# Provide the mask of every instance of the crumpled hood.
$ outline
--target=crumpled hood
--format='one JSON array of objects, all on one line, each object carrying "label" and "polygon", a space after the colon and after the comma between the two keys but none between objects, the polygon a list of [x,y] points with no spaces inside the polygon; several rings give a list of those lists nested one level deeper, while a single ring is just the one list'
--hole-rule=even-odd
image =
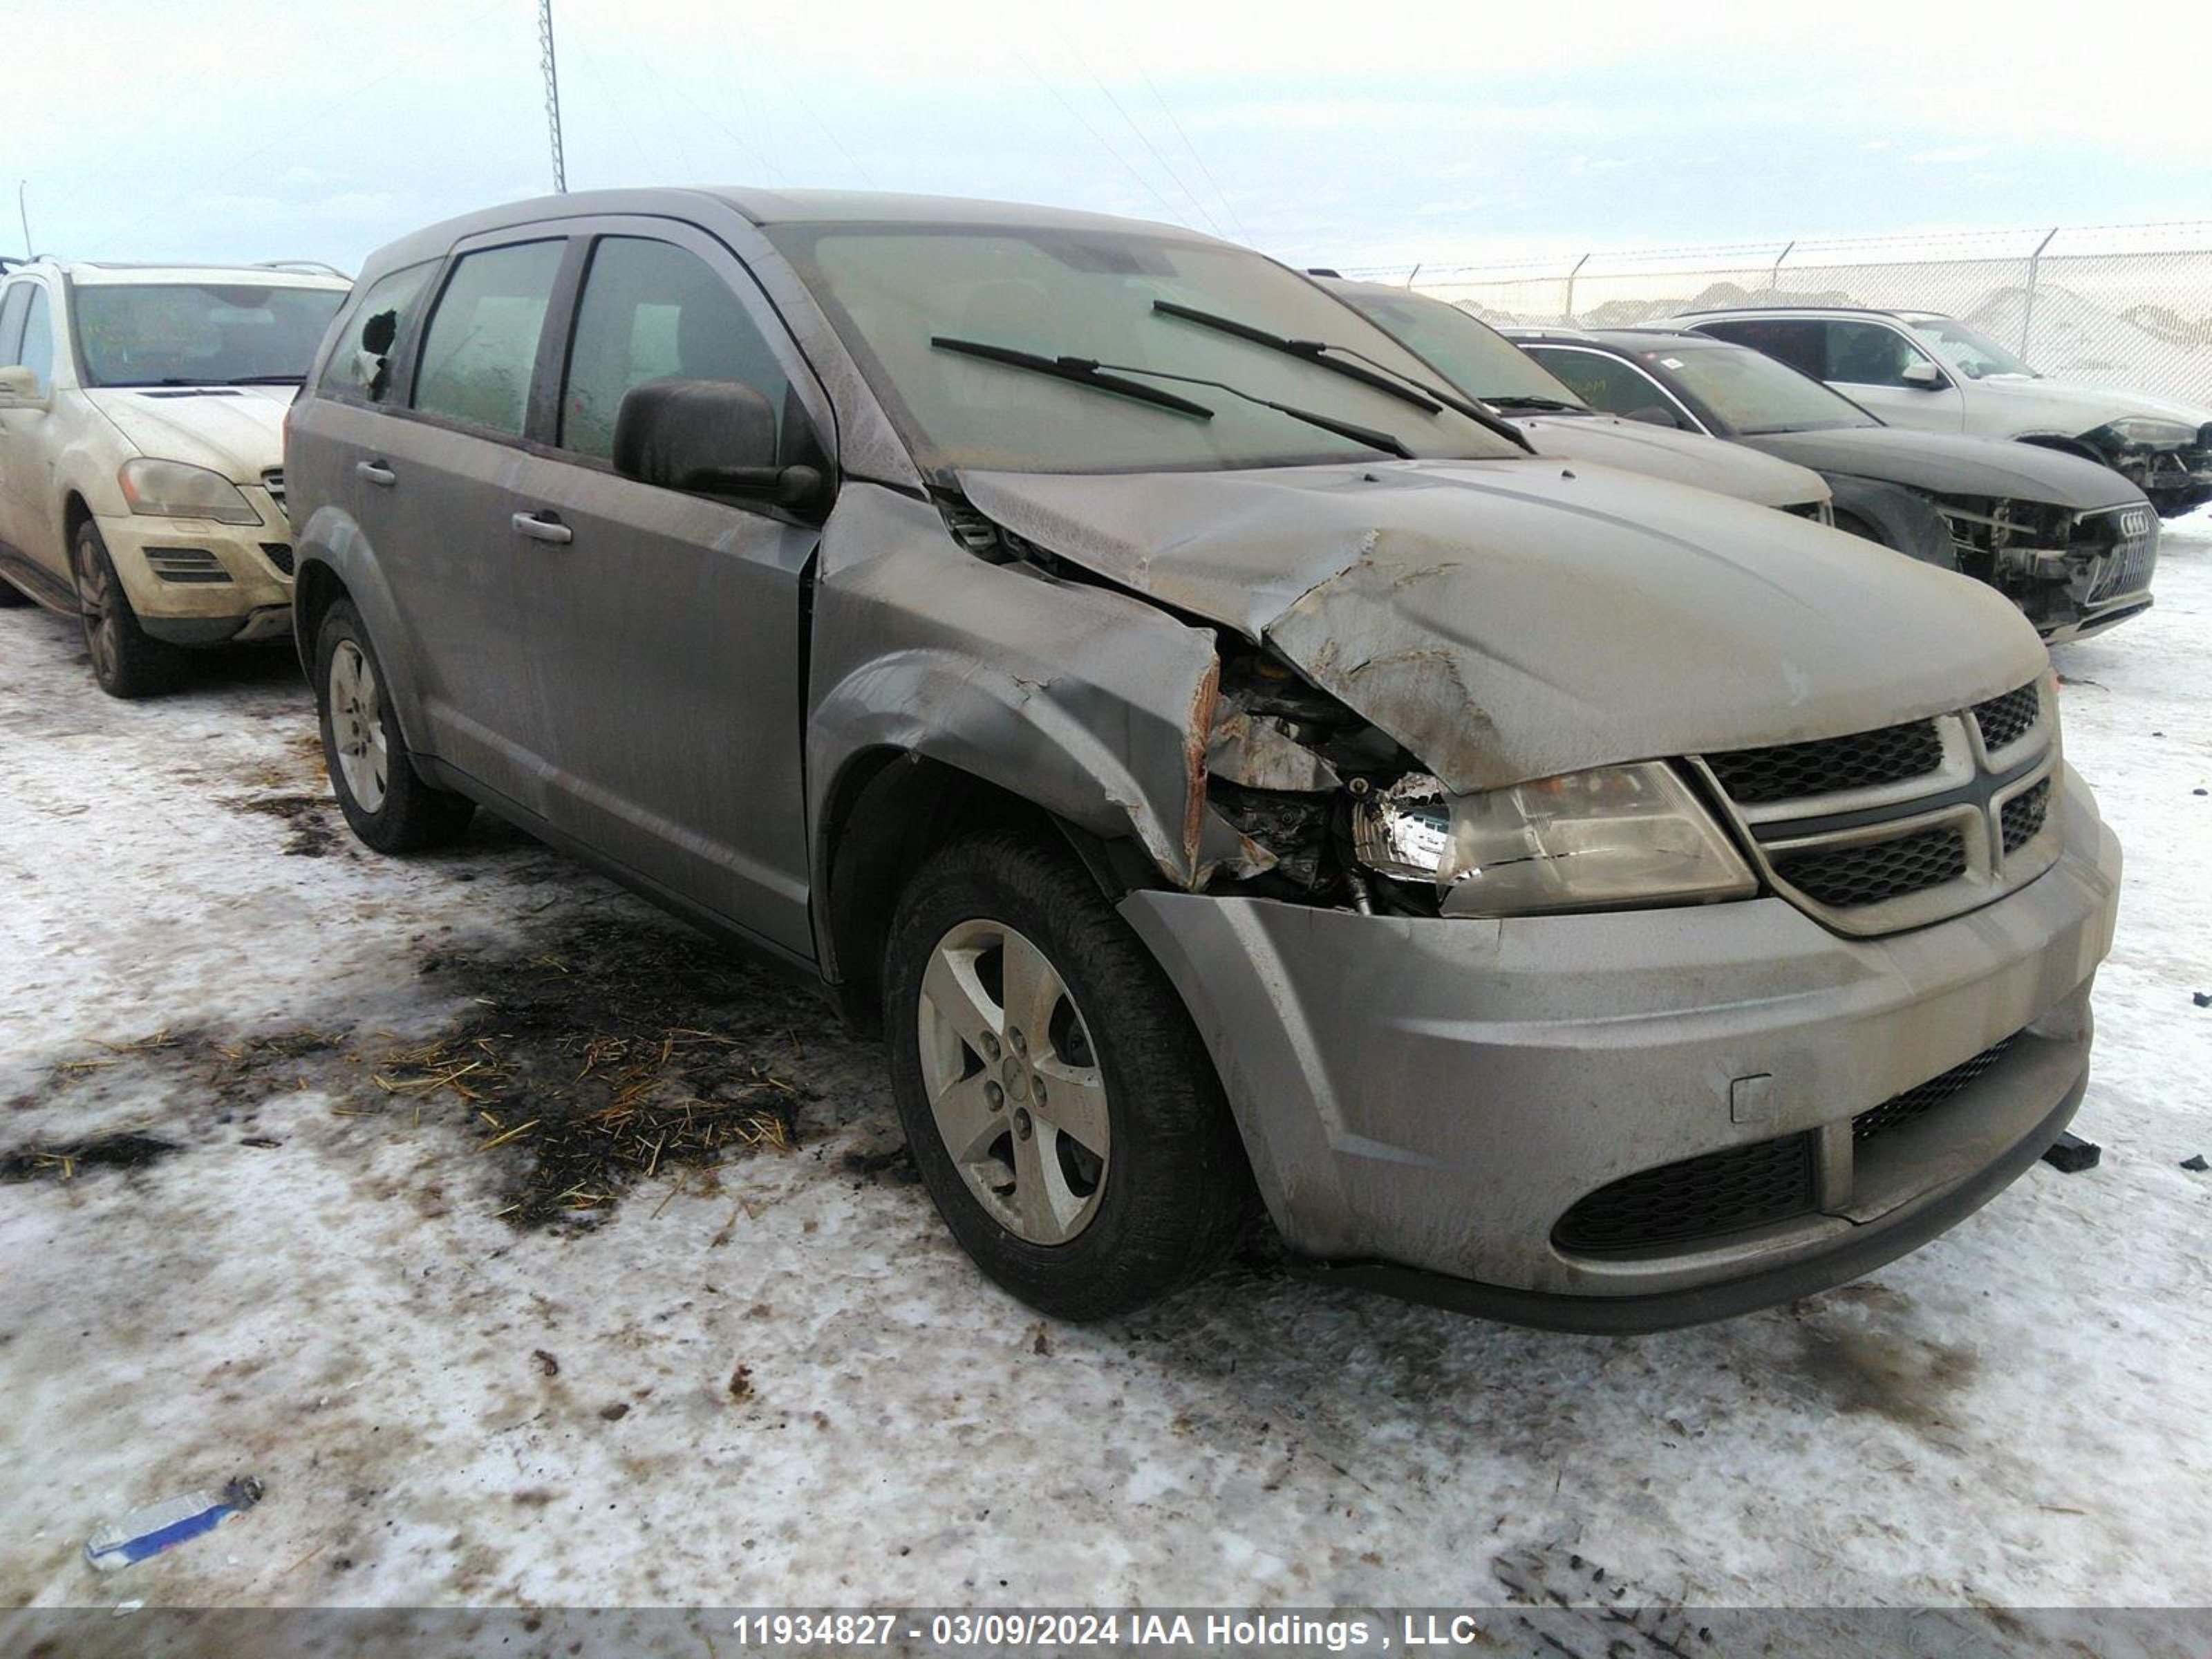
[{"label": "crumpled hood", "polygon": [[1768,507],[1791,507],[1826,501],[1830,493],[1825,482],[1808,468],[1701,434],[1678,431],[1609,415],[1551,415],[1510,417],[1541,456],[1591,462],[1723,493]]},{"label": "crumpled hood", "polygon": [[1454,790],[1485,789],[1592,765],[1847,733],[1962,707],[2021,685],[2048,665],[2043,646],[2015,608],[1992,589],[1825,527],[1746,503],[1607,469],[1530,459],[1345,465],[1235,472],[1091,476],[969,472],[961,481],[971,503],[1012,531],[1120,586],[1272,645],[1310,678],[1395,738]]},{"label": "crumpled hood", "polygon": [[1966,395],[1985,410],[2002,409],[2012,432],[2081,436],[2114,420],[2133,416],[2170,420],[2194,429],[2212,420],[2212,407],[2144,394],[2120,388],[2090,386],[2050,379],[1994,376],[1972,384]]},{"label": "crumpled hood", "polygon": [[1747,436],[1741,441],[1758,450],[1822,471],[1847,473],[1941,494],[1983,495],[2055,504],[2077,512],[2142,502],[2141,490],[2117,472],[2095,462],[2010,440],[1980,438],[1887,427],[1868,427]]},{"label": "crumpled hood", "polygon": [[89,389],[84,394],[144,456],[211,468],[237,483],[258,483],[264,471],[283,465],[283,418],[297,389],[283,386],[215,388],[168,387]]}]

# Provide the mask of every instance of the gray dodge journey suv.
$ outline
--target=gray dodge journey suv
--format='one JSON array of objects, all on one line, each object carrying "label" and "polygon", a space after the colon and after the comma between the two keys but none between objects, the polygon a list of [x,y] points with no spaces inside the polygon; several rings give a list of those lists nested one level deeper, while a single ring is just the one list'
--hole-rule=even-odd
[{"label": "gray dodge journey suv", "polygon": [[1535,1324],[1625,1331],[1726,1315],[1843,1280],[1932,1237],[2020,1176],[2065,1126],[2087,1083],[2091,980],[2112,928],[2119,850],[2061,756],[2055,685],[2034,631],[1994,592],[1819,526],[1693,489],[1530,455],[1512,430],[1310,280],[1256,254],[1182,230],[1048,210],[884,196],[663,190],[567,195],[433,227],[375,254],[325,344],[289,428],[300,631],[338,800],[363,842],[397,853],[452,839],[479,804],[602,866],[672,910],[825,983],[853,1020],[882,1028],[909,1145],[947,1225],[992,1278],[1043,1310],[1079,1318],[1130,1309],[1205,1269],[1260,1205],[1312,1273]]}]

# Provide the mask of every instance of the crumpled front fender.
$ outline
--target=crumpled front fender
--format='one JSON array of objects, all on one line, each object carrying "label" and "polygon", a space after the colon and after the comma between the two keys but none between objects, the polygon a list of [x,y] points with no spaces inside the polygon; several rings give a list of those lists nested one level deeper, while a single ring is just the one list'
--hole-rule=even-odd
[{"label": "crumpled front fender", "polygon": [[1169,882],[1188,888],[1199,881],[1206,735],[1218,671],[1212,633],[1182,624],[1153,605],[1089,585],[1057,580],[1030,565],[991,562],[956,545],[933,505],[866,484],[848,484],[825,531],[814,611],[808,735],[811,820],[819,832],[846,767],[868,752],[891,749],[939,761],[1004,789],[1104,838],[1134,837]]}]

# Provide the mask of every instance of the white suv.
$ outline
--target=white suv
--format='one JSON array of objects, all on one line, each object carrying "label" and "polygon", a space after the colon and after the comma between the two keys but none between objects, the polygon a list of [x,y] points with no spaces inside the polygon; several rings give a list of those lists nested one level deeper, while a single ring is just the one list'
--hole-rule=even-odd
[{"label": "white suv", "polygon": [[2161,514],[2173,517],[2212,500],[2212,406],[2191,405],[2132,391],[2047,379],[2014,353],[1958,319],[1935,313],[1815,307],[1703,311],[1678,317],[1668,325],[1759,349],[1827,383],[1894,426],[2039,443],[2109,465],[2142,489]]},{"label": "white suv", "polygon": [[6,266],[0,285],[0,605],[29,599],[82,620],[95,678],[110,695],[133,698],[164,689],[173,678],[180,648],[279,636],[290,629],[293,556],[282,477],[283,418],[349,282],[325,266],[127,266],[43,259]]}]

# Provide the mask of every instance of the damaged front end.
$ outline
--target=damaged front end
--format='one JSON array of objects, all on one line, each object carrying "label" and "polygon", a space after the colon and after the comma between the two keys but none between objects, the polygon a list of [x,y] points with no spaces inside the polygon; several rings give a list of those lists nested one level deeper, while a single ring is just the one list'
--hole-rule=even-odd
[{"label": "damaged front end", "polygon": [[1604,767],[1473,793],[1454,793],[1394,742],[1262,651],[1235,654],[1224,663],[1206,750],[1208,890],[1343,906],[1364,914],[1492,917],[1711,902],[1751,896],[1758,882],[1724,832],[1674,769],[1660,762]]},{"label": "damaged front end", "polygon": [[2148,609],[2160,537],[2156,514],[2145,503],[2077,512],[2052,503],[1944,495],[1935,499],[1951,534],[1960,571],[1992,585],[2016,604],[2047,641],[2057,642],[2096,634]]},{"label": "damaged front end", "polygon": [[2148,416],[2132,416],[2112,421],[2080,438],[2104,463],[2142,489],[2160,514],[2171,518],[2212,501],[2212,421],[2193,428],[2185,422]]}]

